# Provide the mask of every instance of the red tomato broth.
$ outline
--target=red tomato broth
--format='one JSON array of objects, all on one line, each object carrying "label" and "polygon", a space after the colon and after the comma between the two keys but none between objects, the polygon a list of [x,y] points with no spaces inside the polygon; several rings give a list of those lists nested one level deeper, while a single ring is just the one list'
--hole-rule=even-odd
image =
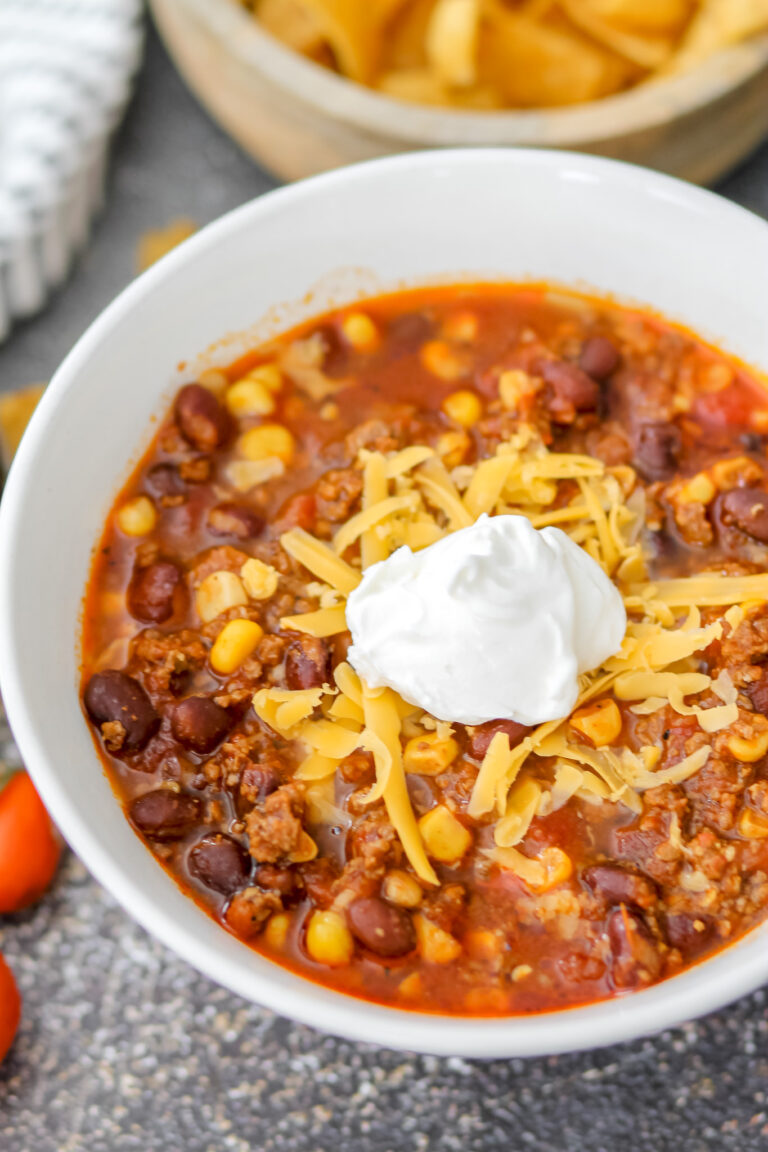
[{"label": "red tomato broth", "polygon": [[[211,479],[184,484],[183,500],[158,509],[157,525],[146,539],[125,536],[111,515],[95,557],[87,594],[83,635],[83,686],[105,663],[104,651],[118,639],[105,666],[125,666],[127,645],[142,629],[124,603],[139,549],[148,543],[187,572],[209,548],[231,547],[255,555],[274,555],[280,533],[295,522],[323,537],[328,528],[318,513],[318,482],[330,471],[351,466],[342,438],[364,422],[377,421],[401,443],[433,443],[443,432],[457,430],[440,406],[457,389],[473,389],[485,407],[483,422],[469,429],[468,462],[483,457],[503,433],[482,423],[504,423],[498,410],[498,367],[523,361],[534,342],[571,364],[588,336],[606,335],[621,347],[622,365],[602,392],[599,407],[562,424],[536,412],[556,451],[614,452],[607,438],[659,417],[672,402],[681,445],[671,478],[695,474],[723,457],[744,456],[767,472],[766,441],[754,413],[768,413],[768,398],[759,379],[688,332],[651,315],[607,302],[550,292],[545,286],[480,285],[417,290],[364,302],[306,323],[226,369],[230,383],[272,359],[273,351],[321,330],[326,340],[325,374],[333,381],[350,378],[351,383],[321,401],[312,401],[287,377],[270,415],[239,420],[238,433],[268,421],[286,426],[296,440],[296,456],[284,474],[245,496],[224,495],[252,507],[267,525],[258,545],[212,534],[205,517],[220,498],[234,440],[210,453],[189,452],[170,413],[114,506],[146,490],[150,467],[203,457],[212,461]],[[659,969],[644,977],[618,979],[609,931],[614,905],[595,903],[577,913],[575,901],[590,901],[583,869],[606,861],[643,873],[647,854],[660,846],[658,830],[635,827],[657,810],[645,807],[639,819],[622,806],[572,800],[556,812],[535,819],[518,849],[533,856],[551,844],[568,853],[573,873],[558,889],[537,898],[519,878],[498,868],[478,868],[480,846],[492,843],[491,824],[471,821],[462,808],[478,761],[466,753],[471,736],[456,725],[460,762],[437,778],[408,776],[415,812],[448,797],[475,838],[473,852],[457,866],[436,865],[442,893],[451,886],[464,889],[461,909],[428,904],[429,917],[463,944],[460,958],[447,964],[424,963],[416,952],[395,958],[379,958],[358,944],[350,965],[328,968],[306,954],[306,921],[317,901],[306,893],[287,907],[290,921],[284,946],[272,951],[259,934],[247,942],[298,973],[355,996],[423,1011],[490,1016],[551,1010],[605,998],[673,974],[747,930],[764,914],[768,891],[759,878],[768,868],[768,842],[706,823],[688,781],[660,809],[666,816],[681,797],[690,807],[691,841],[710,831],[717,841],[709,856],[732,846],[751,887],[746,913],[734,916],[736,898],[722,877],[712,879],[718,893],[719,926],[681,950],[666,933],[673,881],[655,880],[660,900],[647,925],[642,912],[620,902],[625,930],[635,915],[661,956]],[[113,755],[97,741],[111,781],[126,810],[159,781],[201,800],[204,808],[182,835],[147,837],[155,856],[202,907],[223,922],[231,895],[214,891],[189,872],[188,851],[204,834],[232,833],[244,847],[242,798],[236,788],[205,780],[205,765],[215,758],[180,749],[168,725],[175,695],[149,691],[162,719],[159,730],[139,753]],[[761,570],[766,566],[754,540],[735,541],[718,528],[710,545],[687,540],[665,506],[650,576],[684,575],[721,563]],[[478,331],[472,340],[452,342],[467,364],[466,377],[446,382],[428,371],[419,358],[420,349],[453,315],[472,314]],[[346,346],[339,327],[345,316],[364,310],[381,335],[374,351],[359,352]],[[310,827],[322,858],[341,870],[348,861],[349,830],[328,824]],[[188,589],[156,632],[162,637],[201,627]],[[217,695],[223,682],[203,659],[186,672],[181,695]],[[623,742],[636,747],[639,733],[661,725],[664,718],[635,716],[622,702]],[[265,733],[253,713],[243,702],[232,707],[234,732]],[[673,716],[656,743],[680,755],[684,717]],[[472,932],[497,932],[498,951],[490,957],[472,955]],[[343,811],[357,786],[336,775],[335,805]],[[291,749],[272,732],[272,748],[290,780]],[[729,382],[717,391],[703,391],[698,385],[713,367]],[[760,760],[738,794],[741,805],[754,809],[745,788],[762,781]],[[421,973],[422,987],[412,996],[399,991],[406,975]],[[528,773],[547,779],[553,765],[533,757]],[[150,665],[134,657],[130,666],[146,687]],[[662,481],[647,480],[644,486],[663,506]],[[659,399],[643,387],[648,379],[661,382]],[[334,664],[345,654],[335,641],[329,645]],[[313,607],[298,596],[294,613]],[[313,864],[290,866],[310,877]],[[268,614],[259,621],[279,634]],[[636,463],[630,444],[626,460]],[[728,884],[736,866],[729,861]]]}]

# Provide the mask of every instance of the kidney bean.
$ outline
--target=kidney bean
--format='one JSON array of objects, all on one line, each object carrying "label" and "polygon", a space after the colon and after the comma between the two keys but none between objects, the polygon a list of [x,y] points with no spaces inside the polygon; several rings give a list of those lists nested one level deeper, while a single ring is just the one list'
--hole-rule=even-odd
[{"label": "kidney bean", "polygon": [[171,728],[174,738],[185,747],[198,753],[207,753],[213,750],[229,732],[234,722],[228,711],[206,696],[190,696],[176,705],[171,716]]},{"label": "kidney bean", "polygon": [[534,368],[553,392],[548,406],[553,419],[568,422],[573,420],[575,412],[594,410],[598,404],[600,392],[598,384],[580,368],[576,365],[564,360],[539,359]]},{"label": "kidney bean", "polygon": [[324,349],[322,368],[324,374],[332,378],[341,378],[348,373],[351,360],[351,351],[349,345],[343,338],[336,324],[328,323],[316,329],[315,334],[322,338]]},{"label": "kidney bean", "polygon": [[250,872],[250,863],[247,853],[233,838],[222,834],[211,834],[198,841],[191,850],[188,857],[189,872],[207,887],[226,895],[238,890],[244,886],[248,880]]},{"label": "kidney bean", "polygon": [[647,984],[658,978],[661,972],[662,960],[656,944],[641,914],[622,905],[611,913],[607,922],[607,931],[613,959],[612,971],[614,984],[620,987],[633,987],[641,984]]},{"label": "kidney bean", "polygon": [[191,828],[200,817],[201,811],[201,804],[198,798],[166,789],[158,789],[144,794],[133,801],[130,808],[130,818],[139,830],[145,835],[154,839],[167,840],[179,839]]},{"label": "kidney bean", "polygon": [[680,431],[675,425],[667,423],[649,423],[640,426],[635,445],[634,462],[644,477],[650,480],[660,480],[667,479],[675,473],[682,449],[682,439]]},{"label": "kidney bean", "polygon": [[586,868],[582,873],[582,878],[589,888],[609,906],[623,903],[635,905],[646,910],[653,907],[657,899],[657,890],[653,881],[638,872],[617,865],[607,864],[597,864]]},{"label": "kidney bean", "polygon": [[285,677],[288,688],[294,690],[319,687],[330,680],[330,654],[327,646],[322,640],[308,636],[302,636],[291,644],[286,653],[285,668]]},{"label": "kidney bean", "polygon": [[165,497],[182,495],[185,491],[186,487],[175,465],[169,462],[157,464],[150,468],[144,479],[144,488],[149,494],[157,499]]},{"label": "kidney bean", "polygon": [[175,416],[180,429],[187,441],[200,451],[209,452],[223,445],[230,435],[231,427],[229,416],[212,392],[201,385],[195,383],[184,386],[178,393],[175,405]]},{"label": "kidney bean", "polygon": [[132,677],[119,670],[109,670],[92,675],[84,692],[84,702],[87,713],[94,724],[100,726],[106,723],[120,723],[125,734],[120,751],[131,752],[142,749],[160,726],[160,719],[143,687]]},{"label": "kidney bean", "polygon": [[582,345],[578,360],[578,367],[595,381],[602,382],[612,375],[618,367],[621,359],[619,351],[614,343],[608,337],[598,335],[586,339]]},{"label": "kidney bean", "polygon": [[756,711],[768,716],[768,673],[763,669],[761,678],[747,686],[746,691],[749,696]]},{"label": "kidney bean", "polygon": [[301,898],[305,890],[303,881],[298,871],[293,868],[267,864],[263,864],[257,868],[254,877],[257,884],[265,889],[277,892],[281,897],[284,904],[288,904]]},{"label": "kidney bean", "polygon": [[279,511],[276,523],[282,532],[294,527],[300,527],[310,532],[315,528],[316,512],[316,498],[314,492],[301,492],[288,498]]},{"label": "kidney bean", "polygon": [[126,593],[128,610],[135,619],[148,623],[162,623],[174,614],[174,596],[182,581],[182,573],[176,565],[168,561],[158,561],[148,566],[135,569]]},{"label": "kidney bean", "polygon": [[249,507],[232,502],[225,502],[211,508],[208,513],[207,522],[209,531],[216,536],[233,536],[242,541],[259,535],[264,531],[265,521],[257,512]]},{"label": "kidney bean", "polygon": [[382,957],[394,957],[401,956],[413,950],[416,940],[412,918],[405,910],[389,904],[379,897],[371,896],[355,900],[347,907],[347,919],[353,935],[369,950]]},{"label": "kidney bean", "polygon": [[317,906],[324,909],[329,907],[333,903],[334,895],[333,888],[338,876],[338,867],[329,857],[319,857],[318,858],[301,866],[301,876],[309,899]]},{"label": "kidney bean", "polygon": [[768,493],[754,488],[736,488],[724,494],[722,501],[721,510],[722,519],[725,524],[734,524],[744,532],[762,543],[768,543]]},{"label": "kidney bean", "polygon": [[469,741],[468,748],[469,755],[477,759],[482,759],[486,753],[493,737],[498,731],[508,734],[510,747],[515,747],[530,729],[526,726],[512,720],[499,720],[485,723],[476,727],[474,732]]}]

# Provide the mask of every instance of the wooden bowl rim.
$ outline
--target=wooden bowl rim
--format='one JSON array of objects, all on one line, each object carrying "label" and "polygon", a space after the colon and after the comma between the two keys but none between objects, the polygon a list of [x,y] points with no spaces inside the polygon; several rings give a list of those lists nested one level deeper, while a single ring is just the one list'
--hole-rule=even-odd
[{"label": "wooden bowl rim", "polygon": [[[579,142],[627,135],[670,123],[732,93],[768,66],[768,32],[720,51],[687,73],[663,78],[593,102],[559,108],[490,111],[450,110],[420,105],[394,99],[338,75],[284,46],[259,27],[255,19],[235,0],[162,0],[186,9],[236,58],[280,89],[322,114],[369,132],[392,137],[417,145],[464,145],[501,144],[565,146]],[[161,0],[151,0],[149,6],[161,8]]]}]

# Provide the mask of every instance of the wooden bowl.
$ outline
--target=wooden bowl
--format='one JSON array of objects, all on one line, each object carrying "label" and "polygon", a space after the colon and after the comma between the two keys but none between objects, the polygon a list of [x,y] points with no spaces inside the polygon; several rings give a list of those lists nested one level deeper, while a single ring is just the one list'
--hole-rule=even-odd
[{"label": "wooden bowl", "polygon": [[291,180],[354,162],[401,151],[446,146],[512,146],[555,147],[590,152],[652,167],[698,183],[710,183],[737,164],[768,134],[768,34],[722,51],[689,73],[661,80],[591,103],[559,109],[489,112],[453,111],[402,103],[348,81],[290,51],[266,33],[235,0],[149,0],[155,20],[180,73],[208,111],[243,148],[280,177]]}]

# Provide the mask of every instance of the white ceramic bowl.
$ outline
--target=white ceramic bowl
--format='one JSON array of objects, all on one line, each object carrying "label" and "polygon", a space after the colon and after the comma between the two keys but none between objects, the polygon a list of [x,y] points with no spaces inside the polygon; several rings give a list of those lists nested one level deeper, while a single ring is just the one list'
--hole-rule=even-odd
[{"label": "white ceramic bowl", "polygon": [[108,784],[78,703],[78,639],[81,605],[91,552],[115,492],[152,432],[152,417],[166,408],[180,364],[231,330],[242,330],[284,300],[302,302],[271,314],[267,329],[367,291],[438,277],[548,278],[567,284],[584,284],[656,307],[753,363],[768,369],[768,224],[715,196],[641,169],[573,154],[519,151],[416,153],[336,172],[265,196],[206,228],[140,277],[97,319],[59,369],[30,425],[12,470],[0,512],[0,679],[12,728],[33,778],[65,836],[93,873],[146,929],[210,977],[243,996],[311,1025],[355,1039],[438,1054],[490,1057],[552,1053],[631,1039],[715,1009],[768,979],[768,923],[713,958],[660,985],[609,1002],[526,1018],[464,1019],[424,1015],[368,1004],[310,983],[256,954],[220,928],[174,885],[130,828]]}]

